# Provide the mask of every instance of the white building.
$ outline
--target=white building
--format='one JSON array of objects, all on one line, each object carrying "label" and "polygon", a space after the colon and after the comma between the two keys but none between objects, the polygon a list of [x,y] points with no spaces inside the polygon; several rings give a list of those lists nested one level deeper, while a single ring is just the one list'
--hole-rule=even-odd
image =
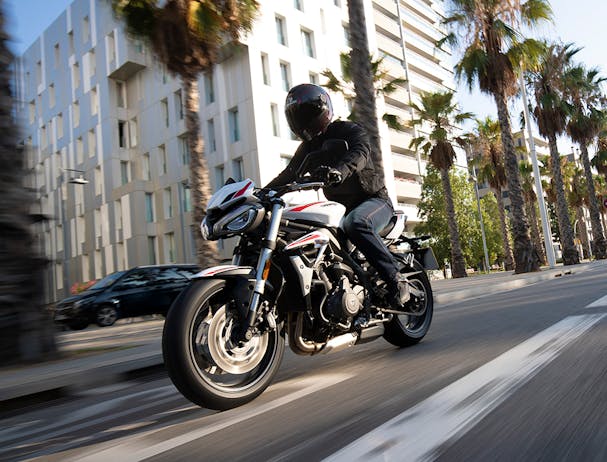
[{"label": "white building", "polygon": [[[180,83],[165,73],[142,44],[127,37],[121,24],[114,18],[107,1],[75,0],[16,62],[17,113],[22,126],[22,137],[32,170],[32,186],[38,191],[40,211],[51,219],[38,229],[41,244],[51,263],[47,284],[49,302],[65,296],[73,283],[99,278],[111,272],[141,264],[193,261],[187,148]],[[214,189],[230,176],[236,179],[250,177],[258,184],[265,184],[285,166],[298,144],[283,117],[284,101],[288,88],[302,82],[323,83],[322,71],[327,68],[340,75],[339,52],[347,51],[348,21],[346,0],[264,0],[253,30],[243,41],[243,46],[201,79],[201,125]],[[411,119],[410,99],[416,99],[421,91],[454,89],[447,53],[435,50],[433,43],[441,37],[442,2],[427,0],[366,0],[370,51],[376,56],[383,56],[391,75],[408,77],[407,85],[378,101],[378,112],[397,114],[404,122]],[[418,221],[416,205],[420,195],[425,162],[408,148],[415,131],[396,132],[381,126],[382,145],[388,188],[398,206],[405,209],[411,224]],[[332,95],[337,116],[346,117],[349,103],[338,95]],[[89,182],[81,185],[69,180],[81,176]]]}]

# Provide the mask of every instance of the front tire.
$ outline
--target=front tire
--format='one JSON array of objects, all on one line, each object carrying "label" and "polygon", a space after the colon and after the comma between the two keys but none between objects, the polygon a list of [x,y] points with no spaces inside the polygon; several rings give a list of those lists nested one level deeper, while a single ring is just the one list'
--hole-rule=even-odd
[{"label": "front tire", "polygon": [[109,305],[105,305],[100,307],[97,311],[95,316],[96,320],[96,324],[101,327],[107,327],[111,326],[115,323],[118,318],[118,312],[114,306]]},{"label": "front tire", "polygon": [[168,313],[163,332],[163,353],[165,366],[174,385],[188,399],[198,405],[212,409],[225,410],[242,405],[254,399],[266,389],[279,368],[285,350],[285,341],[281,326],[255,336],[243,346],[232,345],[229,339],[231,331],[238,324],[238,315],[231,307],[232,296],[225,280],[204,280],[193,281],[177,298]]},{"label": "front tire", "polygon": [[405,347],[413,345],[421,341],[425,336],[429,330],[433,314],[433,297],[431,285],[427,275],[423,269],[419,264],[415,263],[414,270],[420,272],[409,277],[413,291],[411,298],[404,308],[424,313],[419,316],[409,315],[394,315],[393,319],[385,325],[384,338],[390,343],[399,347]]}]

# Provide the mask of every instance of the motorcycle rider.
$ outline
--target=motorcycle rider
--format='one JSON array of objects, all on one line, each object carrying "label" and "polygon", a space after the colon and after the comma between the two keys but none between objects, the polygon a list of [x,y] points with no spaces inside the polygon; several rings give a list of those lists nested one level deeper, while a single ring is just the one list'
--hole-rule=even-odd
[{"label": "motorcycle rider", "polygon": [[347,208],[343,224],[343,228],[349,238],[378,272],[387,285],[390,306],[396,309],[402,309],[402,305],[410,298],[407,284],[398,280],[399,267],[378,233],[387,226],[393,214],[393,207],[385,186],[382,167],[373,163],[369,138],[364,129],[354,122],[337,120],[332,122],[333,114],[332,103],[327,92],[319,86],[311,84],[299,84],[288,92],[285,105],[286,118],[291,129],[302,141],[288,166],[265,187],[274,188],[296,181],[298,171],[308,154],[320,150],[324,140],[346,140],[348,148],[343,154],[323,153],[322,159],[317,158],[309,164],[307,169],[325,180],[323,191],[327,199],[341,203]]}]

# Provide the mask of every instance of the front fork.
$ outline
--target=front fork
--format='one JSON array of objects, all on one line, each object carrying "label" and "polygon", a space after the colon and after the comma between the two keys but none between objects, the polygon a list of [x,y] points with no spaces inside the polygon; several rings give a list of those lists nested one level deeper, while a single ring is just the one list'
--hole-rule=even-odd
[{"label": "front fork", "polygon": [[253,336],[255,323],[258,315],[258,311],[265,288],[265,284],[269,274],[272,254],[276,246],[276,242],[283,211],[285,207],[285,203],[281,199],[277,198],[272,201],[272,211],[270,221],[265,238],[261,244],[261,250],[256,268],[256,279],[252,294],[249,303],[249,308],[246,321],[242,327],[241,334],[241,341],[249,341]]}]

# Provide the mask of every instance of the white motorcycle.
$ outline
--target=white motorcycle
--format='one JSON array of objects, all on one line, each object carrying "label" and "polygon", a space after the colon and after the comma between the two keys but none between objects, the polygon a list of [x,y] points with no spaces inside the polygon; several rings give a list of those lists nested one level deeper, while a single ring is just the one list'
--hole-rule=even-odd
[{"label": "white motorcycle", "polygon": [[[204,239],[213,240],[240,235],[231,265],[216,266],[200,272],[174,302],[166,319],[163,335],[163,351],[166,368],[173,383],[186,398],[201,406],[221,410],[236,407],[252,400],[266,389],[280,366],[285,347],[285,336],[289,336],[289,347],[298,355],[313,355],[337,351],[382,337],[392,344],[403,348],[417,343],[428,333],[433,313],[433,294],[426,270],[439,268],[431,248],[419,245],[429,236],[410,238],[403,235],[406,216],[397,211],[381,235],[401,266],[400,276],[408,285],[410,297],[400,310],[392,309],[387,301],[386,285],[339,227],[346,209],[342,204],[327,201],[287,207],[281,196],[291,192],[320,189],[324,184],[302,174],[299,181],[274,190],[255,189],[254,181],[228,182],[211,197],[201,228]],[[334,140],[325,144],[322,149],[344,149]]]}]

